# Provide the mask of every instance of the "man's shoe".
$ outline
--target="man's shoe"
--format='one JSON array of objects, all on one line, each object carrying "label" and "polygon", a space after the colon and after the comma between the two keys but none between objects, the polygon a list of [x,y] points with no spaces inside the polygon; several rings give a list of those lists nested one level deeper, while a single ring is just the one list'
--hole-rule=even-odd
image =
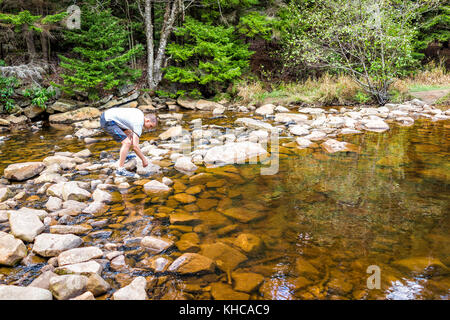
[{"label": "man's shoe", "polygon": [[116,170],[116,175],[117,175],[128,177],[136,177],[137,175],[123,168],[121,168]]},{"label": "man's shoe", "polygon": [[134,154],[128,154],[126,157],[126,161],[136,158],[136,155]]}]

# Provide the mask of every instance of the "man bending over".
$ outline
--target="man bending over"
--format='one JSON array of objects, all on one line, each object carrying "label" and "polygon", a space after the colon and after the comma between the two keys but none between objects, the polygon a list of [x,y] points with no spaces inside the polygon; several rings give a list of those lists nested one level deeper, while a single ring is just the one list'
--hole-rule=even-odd
[{"label": "man bending over", "polygon": [[128,155],[129,150],[133,149],[136,154],[142,161],[143,167],[148,166],[148,161],[140,149],[139,144],[139,139],[142,133],[143,127],[148,130],[149,130],[157,126],[157,119],[155,115],[151,114],[144,116],[144,114],[141,110],[134,108],[122,108],[118,107],[106,110],[101,115],[100,120],[100,124],[103,130],[113,137],[115,141],[121,143],[119,163],[116,173],[118,175],[129,177],[135,177],[134,173],[127,171],[124,167],[125,161],[135,157],[134,155]]}]

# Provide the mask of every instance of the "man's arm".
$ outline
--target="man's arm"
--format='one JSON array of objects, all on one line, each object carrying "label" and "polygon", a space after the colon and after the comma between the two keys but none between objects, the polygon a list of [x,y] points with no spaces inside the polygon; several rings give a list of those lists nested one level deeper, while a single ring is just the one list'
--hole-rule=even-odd
[{"label": "man's arm", "polygon": [[132,132],[131,135],[132,143],[132,147],[135,152],[137,155],[142,161],[143,165],[143,167],[146,167],[148,164],[148,162],[145,156],[142,152],[139,146],[139,137],[136,133]]}]

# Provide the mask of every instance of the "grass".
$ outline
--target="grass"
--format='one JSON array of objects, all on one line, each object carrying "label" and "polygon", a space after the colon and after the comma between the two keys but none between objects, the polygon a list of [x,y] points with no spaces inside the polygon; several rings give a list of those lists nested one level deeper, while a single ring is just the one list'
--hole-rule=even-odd
[{"label": "grass", "polygon": [[293,103],[300,104],[302,103],[316,105],[336,105],[353,104],[361,102],[356,97],[363,99],[367,98],[359,88],[357,84],[352,81],[350,77],[346,76],[333,77],[326,74],[319,79],[308,79],[303,82],[280,83],[267,85],[259,81],[242,81],[237,86],[237,97],[239,102],[245,104],[261,105],[268,103],[287,105]]},{"label": "grass", "polygon": [[[319,106],[324,105],[344,105],[367,104],[374,104],[373,99],[364,92],[350,77],[345,75],[335,76],[326,74],[318,79],[308,79],[302,82],[280,83],[264,83],[260,81],[250,80],[244,80],[236,84],[234,89],[236,93],[235,102],[259,106],[265,104],[269,103],[281,105],[298,104],[303,104]],[[446,71],[443,65],[438,65],[430,64],[413,76],[395,80],[390,89],[391,102],[398,103],[409,100],[413,97],[409,94],[414,92],[435,90],[450,89],[450,73]],[[442,99],[445,103],[449,98],[447,96]]]}]

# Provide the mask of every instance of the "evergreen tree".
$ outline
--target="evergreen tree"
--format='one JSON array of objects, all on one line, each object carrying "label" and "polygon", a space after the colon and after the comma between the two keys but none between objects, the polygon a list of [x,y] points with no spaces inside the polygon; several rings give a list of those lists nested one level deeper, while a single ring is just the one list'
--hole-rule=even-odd
[{"label": "evergreen tree", "polygon": [[65,39],[76,46],[72,50],[76,57],[70,57],[59,55],[61,62],[61,66],[66,70],[62,76],[64,83],[61,87],[66,93],[73,94],[83,92],[87,92],[90,100],[97,100],[99,91],[112,91],[125,84],[126,84],[140,76],[140,70],[133,69],[128,66],[128,62],[135,56],[140,54],[143,49],[142,45],[138,45],[130,50],[125,50],[128,43],[128,31],[119,18],[111,15],[110,11],[97,12],[86,9],[82,11],[81,22],[81,30],[71,30],[65,32]]},{"label": "evergreen tree", "polygon": [[222,26],[214,26],[210,24],[205,24],[188,16],[183,26],[175,31],[175,35],[183,38],[183,44],[172,43],[167,46],[167,51],[174,61],[174,65],[167,67],[165,77],[169,81],[184,84],[198,84],[203,95],[209,95],[216,94],[233,80],[239,77],[249,67],[249,59],[253,52],[248,50],[248,46],[240,41],[235,34],[235,28],[231,26],[226,28]]}]

